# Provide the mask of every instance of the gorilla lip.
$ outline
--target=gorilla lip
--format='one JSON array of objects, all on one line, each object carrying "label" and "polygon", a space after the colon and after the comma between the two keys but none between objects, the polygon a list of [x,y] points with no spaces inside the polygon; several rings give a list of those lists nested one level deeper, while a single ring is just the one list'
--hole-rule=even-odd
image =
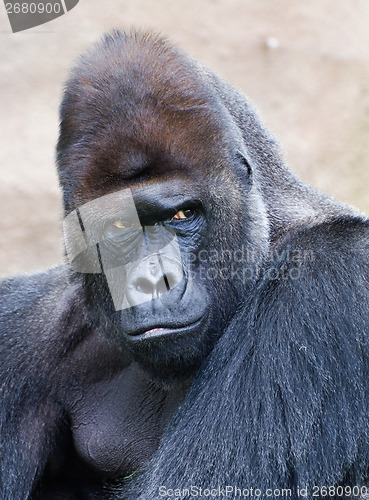
[{"label": "gorilla lip", "polygon": [[137,334],[127,334],[130,340],[136,341],[156,338],[170,335],[175,334],[187,332],[189,328],[194,328],[198,326],[201,322],[203,318],[200,318],[192,323],[178,327],[169,326],[171,327],[163,326],[158,326]]}]

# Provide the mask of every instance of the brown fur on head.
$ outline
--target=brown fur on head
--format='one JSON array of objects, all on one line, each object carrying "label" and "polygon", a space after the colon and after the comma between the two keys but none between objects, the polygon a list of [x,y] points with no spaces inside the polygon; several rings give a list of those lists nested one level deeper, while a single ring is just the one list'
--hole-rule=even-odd
[{"label": "brown fur on head", "polygon": [[[218,106],[217,99],[211,87],[206,86],[195,70],[194,62],[167,42],[165,38],[145,32],[126,34],[117,31],[110,35],[106,35],[96,47],[83,56],[68,81],[61,109],[61,124],[58,157],[59,172],[64,190],[66,212],[86,201],[83,194],[94,192],[95,196],[99,196],[99,187],[106,192],[106,186],[109,182],[112,190],[117,189],[123,180],[133,180],[144,173],[148,180],[161,175],[169,177],[168,164],[171,172],[198,163],[201,167],[201,177],[217,169],[217,164],[228,158],[226,117],[221,110],[214,111]],[[68,187],[68,178],[74,178],[80,182],[80,188],[72,200]]]}]

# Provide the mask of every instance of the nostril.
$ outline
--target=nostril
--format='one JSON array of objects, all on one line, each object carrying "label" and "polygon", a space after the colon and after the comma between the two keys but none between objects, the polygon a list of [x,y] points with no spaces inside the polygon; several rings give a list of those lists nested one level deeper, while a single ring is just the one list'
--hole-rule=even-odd
[{"label": "nostril", "polygon": [[133,285],[136,290],[140,293],[145,294],[152,294],[154,287],[153,285],[148,279],[144,278],[140,278],[135,281]]},{"label": "nostril", "polygon": [[167,280],[163,276],[158,282],[156,286],[157,295],[161,295],[169,291],[170,289],[170,287]]},{"label": "nostril", "polygon": [[182,279],[183,277],[182,268],[178,268],[177,270],[171,271],[166,274],[167,288],[167,290],[171,289],[177,286]]}]

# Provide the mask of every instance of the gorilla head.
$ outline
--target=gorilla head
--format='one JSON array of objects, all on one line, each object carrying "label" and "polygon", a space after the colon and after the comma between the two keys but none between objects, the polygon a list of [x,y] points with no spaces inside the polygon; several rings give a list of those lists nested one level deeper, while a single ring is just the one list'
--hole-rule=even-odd
[{"label": "gorilla head", "polygon": [[[144,33],[125,34],[115,31],[84,56],[72,73],[67,85],[61,108],[61,131],[58,147],[58,169],[64,193],[66,249],[77,276],[82,276],[86,298],[92,316],[120,341],[146,369],[163,378],[193,373],[210,349],[254,281],[261,262],[268,248],[270,231],[276,234],[283,223],[284,208],[272,193],[278,183],[268,181],[274,176],[282,179],[287,187],[284,205],[289,206],[288,174],[279,163],[276,145],[257,122],[249,119],[249,142],[237,122],[244,119],[227,108],[222,95],[222,82],[160,37]],[[259,183],[258,163],[267,169],[263,189]],[[263,202],[262,188],[267,196],[269,207]]]}]

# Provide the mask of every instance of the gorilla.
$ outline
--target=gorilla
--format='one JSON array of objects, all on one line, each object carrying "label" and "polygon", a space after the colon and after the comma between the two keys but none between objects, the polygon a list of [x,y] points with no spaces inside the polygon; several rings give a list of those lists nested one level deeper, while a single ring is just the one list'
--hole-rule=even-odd
[{"label": "gorilla", "polygon": [[64,228],[66,264],[39,274],[6,279],[0,284],[1,498],[8,500],[154,499],[208,497],[366,498],[369,469],[369,258],[369,219],[301,182],[287,169],[277,145],[242,94],[161,37],[146,31],[114,31],[83,55],[69,77],[62,102],[57,162],[65,209]]}]

